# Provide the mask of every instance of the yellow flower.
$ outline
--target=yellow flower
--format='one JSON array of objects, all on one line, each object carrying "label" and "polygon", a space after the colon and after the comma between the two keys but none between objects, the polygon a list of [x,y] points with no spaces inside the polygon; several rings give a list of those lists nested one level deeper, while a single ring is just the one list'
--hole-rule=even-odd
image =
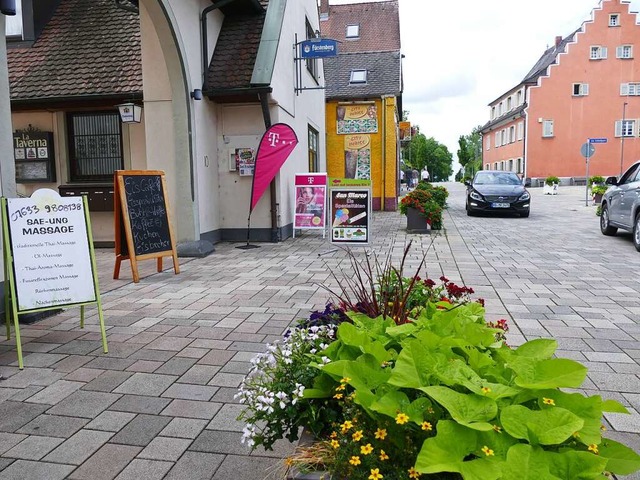
[{"label": "yellow flower", "polygon": [[342,399],[344,395],[342,393],[338,393],[333,396],[334,399],[338,399],[338,400]]},{"label": "yellow flower", "polygon": [[345,433],[353,427],[353,423],[352,422],[347,420],[342,424],[341,425],[341,433]]},{"label": "yellow flower", "polygon": [[599,454],[598,445],[594,444],[592,444],[588,446],[588,450],[592,452],[597,455]]},{"label": "yellow flower", "polygon": [[337,438],[337,434],[338,436],[337,432],[333,431],[330,435],[330,438],[333,439]]},{"label": "yellow flower", "polygon": [[334,389],[339,392],[340,391],[342,391],[346,389],[346,385],[344,384],[342,384],[340,385]]},{"label": "yellow flower", "polygon": [[291,467],[294,463],[293,459],[289,457],[287,458],[286,458],[284,462],[287,467]]},{"label": "yellow flower", "polygon": [[367,478],[370,480],[379,480],[383,478],[383,476],[384,475],[380,474],[379,469],[375,468],[377,469],[371,469],[371,475]]},{"label": "yellow flower", "polygon": [[343,377],[340,381],[340,383],[345,384],[349,382],[350,380],[351,382],[351,378],[347,377]]},{"label": "yellow flower", "polygon": [[606,426],[602,424],[600,427],[600,430],[604,432],[605,431],[607,430]]},{"label": "yellow flower", "polygon": [[481,449],[483,453],[485,453],[486,456],[494,456],[494,451],[487,446],[485,446]]},{"label": "yellow flower", "polygon": [[578,438],[580,437],[580,433],[577,431],[572,434],[572,435],[574,438]]},{"label": "yellow flower", "polygon": [[421,425],[422,430],[429,431],[433,430],[432,429],[432,425],[430,422],[426,421],[424,421]]},{"label": "yellow flower", "polygon": [[492,391],[491,390],[489,387],[482,387],[481,391],[482,391],[483,394],[487,394]]},{"label": "yellow flower", "polygon": [[543,397],[543,403],[547,405],[555,406],[555,402],[554,400],[549,398]]},{"label": "yellow flower", "polygon": [[384,461],[389,459],[389,457],[384,450],[383,451],[381,448],[379,457],[381,461]]},{"label": "yellow flower", "polygon": [[364,455],[369,455],[373,450],[373,446],[372,448],[371,444],[366,444],[368,445],[361,446],[361,453]]},{"label": "yellow flower", "polygon": [[332,439],[330,443],[333,448],[335,449],[339,448],[339,441]]},{"label": "yellow flower", "polygon": [[498,433],[502,433],[502,431],[501,427],[497,425],[493,425],[492,429]]},{"label": "yellow flower", "polygon": [[412,466],[408,471],[410,480],[411,479],[416,479],[420,477],[421,475],[421,473],[417,472]]},{"label": "yellow flower", "polygon": [[409,420],[409,416],[403,413],[399,413],[396,417],[395,419],[397,424],[401,425],[407,423]]},{"label": "yellow flower", "polygon": [[387,434],[387,433],[386,429],[382,429],[378,428],[375,433],[375,439],[378,439],[383,440],[386,438]]},{"label": "yellow flower", "polygon": [[361,460],[360,460],[359,456],[352,456],[349,461],[349,463],[355,466],[361,464]]},{"label": "yellow flower", "polygon": [[352,439],[355,441],[359,441],[363,436],[362,430],[358,430],[352,434]]}]

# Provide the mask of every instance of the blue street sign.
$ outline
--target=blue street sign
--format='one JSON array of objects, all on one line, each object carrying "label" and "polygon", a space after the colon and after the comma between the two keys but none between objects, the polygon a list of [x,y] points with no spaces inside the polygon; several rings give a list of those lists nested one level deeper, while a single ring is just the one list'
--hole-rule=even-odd
[{"label": "blue street sign", "polygon": [[332,39],[312,39],[301,42],[301,57],[306,59],[309,58],[314,58],[335,57],[338,53],[337,41]]},{"label": "blue street sign", "polygon": [[594,144],[602,144],[607,143],[608,139],[606,138],[589,138],[589,143]]}]

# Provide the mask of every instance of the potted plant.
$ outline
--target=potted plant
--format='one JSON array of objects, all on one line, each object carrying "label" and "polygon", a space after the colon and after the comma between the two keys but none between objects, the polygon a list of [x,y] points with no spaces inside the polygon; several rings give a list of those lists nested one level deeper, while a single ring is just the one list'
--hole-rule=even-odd
[{"label": "potted plant", "polygon": [[590,188],[595,185],[604,185],[605,183],[605,178],[602,176],[590,176],[588,182]]},{"label": "potted plant", "polygon": [[442,214],[445,202],[449,192],[443,187],[434,187],[430,184],[426,182],[422,182],[418,187],[403,197],[400,203],[400,213],[407,216],[407,231],[411,233],[429,233],[430,229],[437,230],[442,229]]},{"label": "potted plant", "polygon": [[246,409],[240,417],[248,422],[243,438],[251,444],[269,447],[279,438],[296,438],[300,427],[311,428],[316,441],[300,448],[285,460],[283,475],[287,478],[314,478],[307,474],[316,470],[315,478],[345,480],[371,480],[431,478],[441,480],[481,479],[485,480],[552,478],[598,480],[609,474],[628,475],[640,470],[640,456],[627,446],[603,436],[602,412],[629,413],[619,402],[578,392],[588,370],[579,362],[554,356],[558,345],[554,339],[534,339],[514,348],[506,344],[507,321],[486,322],[483,299],[472,300],[473,289],[455,284],[442,275],[439,282],[418,277],[426,258],[411,277],[402,273],[409,245],[399,266],[367,257],[360,263],[350,253],[351,266],[334,293],[338,307],[329,306],[288,331],[282,343],[271,346],[253,362],[254,368],[241,386],[239,396]]},{"label": "potted plant", "polygon": [[545,179],[545,182],[543,192],[546,195],[558,195],[558,188],[560,183],[560,179],[555,176],[550,176]]},{"label": "potted plant", "polygon": [[603,196],[606,191],[607,191],[608,187],[605,185],[592,185],[591,190],[593,201],[596,204],[600,204]]}]

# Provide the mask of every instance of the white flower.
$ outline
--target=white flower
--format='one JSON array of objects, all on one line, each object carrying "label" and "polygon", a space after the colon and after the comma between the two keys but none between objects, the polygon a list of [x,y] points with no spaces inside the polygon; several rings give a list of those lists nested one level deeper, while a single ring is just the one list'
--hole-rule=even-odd
[{"label": "white flower", "polygon": [[328,357],[324,356],[321,359],[322,363],[326,365],[327,364],[331,362],[331,361]]}]

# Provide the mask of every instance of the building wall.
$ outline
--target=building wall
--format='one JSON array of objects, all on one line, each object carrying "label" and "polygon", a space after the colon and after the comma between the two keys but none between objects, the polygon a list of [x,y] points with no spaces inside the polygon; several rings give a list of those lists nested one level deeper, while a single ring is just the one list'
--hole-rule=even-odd
[{"label": "building wall", "polygon": [[[522,167],[524,155],[524,118],[519,117],[514,120],[498,125],[494,127],[483,135],[483,169],[513,171],[517,173],[522,173]],[[496,143],[496,134],[502,135],[505,130],[506,143],[503,145]],[[514,138],[511,140],[508,139],[509,131],[513,126]],[[521,138],[518,137],[519,128],[522,133]],[[518,159],[522,160],[518,165]],[[518,127],[519,123],[523,126]],[[487,149],[487,141],[489,146]]]},{"label": "building wall", "polygon": [[[637,119],[634,137],[624,139],[623,169],[640,157],[640,96],[623,97],[620,93],[620,83],[640,81],[640,27],[636,23],[636,15],[628,12],[629,5],[618,0],[604,0],[594,11],[593,21],[586,22],[583,26],[584,32],[576,33],[576,42],[568,45],[565,53],[558,56],[558,64],[549,68],[549,76],[540,78],[537,86],[529,90],[527,165],[527,177],[542,178],[551,175],[561,177],[584,177],[586,173],[585,159],[580,154],[580,147],[590,138],[608,138],[608,143],[595,145],[596,151],[590,162],[589,175],[617,175],[621,171],[622,138],[615,136],[615,122],[623,117],[623,103],[627,102],[625,119]],[[607,59],[590,60],[590,47],[595,45],[607,46]],[[616,46],[633,45],[633,59],[616,59]],[[554,137],[542,138],[542,120],[553,119]],[[587,96],[574,96],[572,89],[573,83],[587,83],[589,90]],[[609,14],[620,13],[620,26],[609,28]]]},{"label": "building wall", "polygon": [[373,207],[376,211],[381,209],[383,197],[386,210],[395,210],[397,206],[397,192],[398,150],[397,144],[398,140],[397,110],[395,97],[389,98],[379,98],[372,101],[365,101],[349,102],[329,100],[326,104],[327,160],[327,171],[329,176],[342,178],[346,176],[345,135],[337,133],[337,116],[338,106],[358,104],[375,104],[378,124],[378,132],[362,134],[369,136],[369,143],[371,159],[370,173],[372,185]]}]

